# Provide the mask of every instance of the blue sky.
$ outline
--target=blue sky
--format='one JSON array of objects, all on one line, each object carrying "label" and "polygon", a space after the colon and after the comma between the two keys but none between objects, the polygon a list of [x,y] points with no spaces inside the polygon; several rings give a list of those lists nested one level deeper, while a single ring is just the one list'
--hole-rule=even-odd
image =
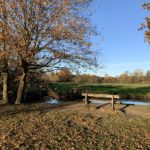
[{"label": "blue sky", "polygon": [[98,58],[99,64],[103,64],[104,68],[102,69],[97,69],[96,74],[101,75],[107,74],[115,76],[127,71],[131,72],[137,69],[142,69],[143,71],[150,70],[150,46],[144,40],[144,31],[138,31],[140,24],[144,22],[144,18],[149,15],[149,12],[141,8],[141,4],[149,0],[94,0],[92,8],[94,12],[92,19],[92,23],[97,27],[97,31],[102,34],[105,40],[96,39],[95,43],[99,45],[102,53],[102,59]]}]

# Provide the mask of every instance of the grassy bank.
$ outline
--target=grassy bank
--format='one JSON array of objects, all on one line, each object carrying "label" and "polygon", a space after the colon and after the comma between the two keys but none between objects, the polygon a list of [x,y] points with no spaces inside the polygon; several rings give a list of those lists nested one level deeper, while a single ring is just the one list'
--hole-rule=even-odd
[{"label": "grassy bank", "polygon": [[123,98],[133,99],[150,100],[150,84],[82,84],[64,83],[54,83],[54,86],[57,92],[60,93],[65,93],[75,90],[79,92],[85,92],[100,93],[117,94],[118,94]]},{"label": "grassy bank", "polygon": [[111,149],[150,149],[150,120],[145,118],[139,117],[127,116],[123,114],[118,111],[115,112],[110,110],[105,111],[102,109],[98,110],[86,109],[79,105],[78,106],[65,109],[59,109],[50,111],[43,111],[39,110],[35,111],[22,112],[15,114],[6,115],[3,113],[0,119],[0,149],[24,149],[28,150],[37,149],[54,149],[81,150],[92,149],[90,150]]}]

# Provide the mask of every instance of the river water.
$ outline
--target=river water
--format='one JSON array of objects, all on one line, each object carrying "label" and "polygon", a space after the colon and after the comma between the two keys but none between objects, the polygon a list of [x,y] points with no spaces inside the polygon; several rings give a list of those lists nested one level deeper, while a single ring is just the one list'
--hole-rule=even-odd
[{"label": "river water", "polygon": [[[150,102],[147,102],[143,100],[133,100],[123,99],[125,100],[121,100],[121,104],[137,105],[139,105],[150,106]],[[46,103],[54,105],[58,105],[62,103],[64,103],[60,101],[55,99],[50,99],[52,100],[48,100]],[[92,104],[105,104],[109,102],[110,101],[96,100],[91,100],[93,99],[90,100]]]},{"label": "river water", "polygon": [[[125,100],[120,100],[121,104],[125,104],[134,105],[139,105],[150,106],[150,102],[147,102],[143,100],[133,100],[123,99]],[[91,100],[91,103],[96,104],[105,104],[109,102],[110,101],[96,100]]]},{"label": "river water", "polygon": [[46,103],[54,105],[58,105],[62,103],[58,100],[54,99],[49,99],[51,100],[46,101]]}]

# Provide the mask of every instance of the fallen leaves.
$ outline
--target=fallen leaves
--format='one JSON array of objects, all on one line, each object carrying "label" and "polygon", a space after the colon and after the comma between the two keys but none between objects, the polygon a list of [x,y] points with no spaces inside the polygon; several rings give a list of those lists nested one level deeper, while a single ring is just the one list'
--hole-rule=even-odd
[{"label": "fallen leaves", "polygon": [[128,118],[122,115],[113,113],[111,114],[106,112],[103,114],[102,112],[96,115],[87,109],[79,108],[81,109],[69,109],[57,111],[46,112],[41,114],[37,111],[28,113],[19,113],[15,115],[8,115],[0,119],[0,149],[55,149],[69,149],[67,150],[86,149],[150,149],[150,139],[149,141],[150,133],[150,121],[143,119],[139,118]]}]

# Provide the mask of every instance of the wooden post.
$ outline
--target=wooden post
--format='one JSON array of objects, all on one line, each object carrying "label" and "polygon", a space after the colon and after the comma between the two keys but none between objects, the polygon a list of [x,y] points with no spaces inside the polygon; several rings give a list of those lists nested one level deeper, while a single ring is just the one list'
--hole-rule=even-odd
[{"label": "wooden post", "polygon": [[112,96],[112,108],[114,111],[114,96]]},{"label": "wooden post", "polygon": [[86,92],[85,97],[85,106],[89,105],[88,104],[88,94]]}]

